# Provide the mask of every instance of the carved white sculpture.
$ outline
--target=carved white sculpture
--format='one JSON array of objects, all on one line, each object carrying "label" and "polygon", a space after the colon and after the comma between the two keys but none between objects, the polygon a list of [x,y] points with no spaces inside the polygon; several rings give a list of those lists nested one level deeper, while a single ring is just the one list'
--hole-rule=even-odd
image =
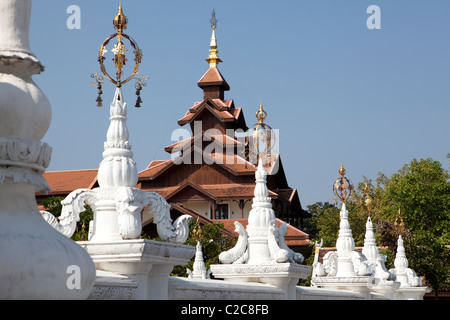
[{"label": "carved white sculpture", "polygon": [[238,240],[235,246],[231,249],[227,251],[223,252],[219,255],[219,261],[222,263],[227,264],[238,263],[236,264],[246,263],[248,259],[248,253],[247,249],[248,241],[248,237],[247,233],[241,223],[235,220],[235,230],[239,235]]},{"label": "carved white sculpture", "polygon": [[126,123],[127,105],[124,101],[121,88],[116,88],[114,99],[110,107],[110,125],[107,132],[107,139],[104,145],[103,159],[99,167],[98,176],[99,188],[75,190],[62,201],[63,209],[57,229],[67,236],[72,236],[80,213],[84,211],[85,204],[90,205],[94,212],[93,229],[89,241],[105,242],[135,239],[140,239],[142,228],[141,214],[144,209],[153,218],[153,222],[157,225],[157,231],[163,241],[179,243],[184,243],[188,237],[189,231],[188,222],[192,217],[188,215],[181,216],[173,223],[170,214],[170,206],[164,198],[155,192],[145,192],[135,187],[138,179],[136,164],[133,159],[133,155],[129,141],[129,135]]},{"label": "carved white sculpture", "polygon": [[[36,203],[35,192],[49,192],[49,187],[42,175],[49,164],[52,150],[47,144],[41,142],[49,127],[51,120],[51,106],[45,95],[32,80],[33,75],[40,73],[45,69],[31,51],[29,45],[29,25],[31,13],[31,0],[5,0],[0,2],[0,174],[0,299],[86,299],[92,291],[95,279],[95,266],[87,252],[73,241],[57,232],[43,220]],[[77,275],[81,280],[79,289],[71,290],[68,285],[70,267],[76,265],[81,272]]]},{"label": "carved white sculpture", "polygon": [[234,248],[219,255],[219,261],[224,264],[247,264],[251,265],[270,264],[290,262],[301,263],[304,257],[299,253],[295,253],[286,245],[284,236],[287,231],[287,224],[283,224],[279,229],[277,223],[266,183],[267,173],[260,159],[255,175],[256,181],[252,209],[249,214],[247,229],[245,229],[239,222],[235,222],[236,230],[239,234],[238,241]]},{"label": "carved white sculpture", "polygon": [[288,225],[289,224],[285,223],[279,227],[279,242],[280,248],[285,250],[289,253],[288,261],[292,263],[296,263],[300,264],[303,263],[304,259],[303,255],[300,253],[295,252],[287,246],[284,236],[287,234],[288,230]]},{"label": "carved white sculpture", "polygon": [[392,273],[396,275],[397,279],[401,284],[401,287],[420,287],[422,284],[422,279],[416,275],[415,271],[407,267],[409,264],[406,256],[402,237],[400,235],[397,242],[398,246],[397,248],[396,257],[394,263],[395,268],[388,270]]}]

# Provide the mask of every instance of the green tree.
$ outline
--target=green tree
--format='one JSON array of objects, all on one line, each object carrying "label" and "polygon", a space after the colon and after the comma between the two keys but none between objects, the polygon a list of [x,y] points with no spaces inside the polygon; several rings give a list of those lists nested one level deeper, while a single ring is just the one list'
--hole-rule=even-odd
[{"label": "green tree", "polygon": [[[448,171],[444,170],[440,162],[429,159],[413,159],[409,164],[405,164],[400,170],[389,178],[380,173],[377,180],[381,191],[380,203],[381,221],[384,225],[394,222],[393,231],[397,229],[394,221],[398,219],[399,208],[405,227],[404,234],[405,248],[411,268],[425,277],[427,285],[431,287],[436,295],[440,289],[448,287],[449,281],[449,274],[450,250],[444,246],[450,243],[449,229],[450,225],[450,176]],[[385,242],[389,245],[389,239]]]},{"label": "green tree", "polygon": [[334,205],[328,202],[318,202],[307,206],[308,211],[311,215],[311,222],[307,229],[303,230],[309,233],[315,235],[316,238],[324,240],[324,247],[334,247],[336,242],[337,236],[339,229],[339,209]]}]

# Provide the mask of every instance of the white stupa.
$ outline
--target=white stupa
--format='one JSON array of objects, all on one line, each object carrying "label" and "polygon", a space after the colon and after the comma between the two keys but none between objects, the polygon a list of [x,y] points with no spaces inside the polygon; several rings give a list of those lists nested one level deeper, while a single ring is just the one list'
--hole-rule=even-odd
[{"label": "white stupa", "polygon": [[256,180],[252,209],[249,214],[248,223],[246,230],[239,222],[234,222],[239,236],[236,246],[230,250],[220,254],[219,259],[222,264],[209,266],[215,278],[220,278],[230,281],[258,282],[272,285],[282,288],[286,294],[286,299],[295,299],[296,294],[295,287],[300,278],[305,278],[309,275],[311,268],[301,264],[304,256],[291,250],[284,241],[283,226],[279,227],[273,210],[266,183],[267,173],[261,160],[259,160],[258,168],[255,174]]}]

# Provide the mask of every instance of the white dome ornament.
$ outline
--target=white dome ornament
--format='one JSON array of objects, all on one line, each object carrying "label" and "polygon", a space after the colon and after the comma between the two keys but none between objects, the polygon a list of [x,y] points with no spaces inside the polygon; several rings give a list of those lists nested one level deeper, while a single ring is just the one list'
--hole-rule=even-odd
[{"label": "white dome ornament", "polygon": [[47,300],[86,299],[91,293],[95,280],[95,266],[87,252],[77,244],[52,228],[42,217],[36,204],[35,192],[47,193],[50,189],[42,175],[49,164],[52,150],[47,144],[41,142],[49,127],[51,120],[51,106],[45,95],[32,80],[33,75],[40,73],[45,69],[31,51],[29,45],[29,25],[31,13],[31,0],[6,0],[0,2],[0,94],[2,98],[0,102],[0,265],[0,299],[40,299]]}]

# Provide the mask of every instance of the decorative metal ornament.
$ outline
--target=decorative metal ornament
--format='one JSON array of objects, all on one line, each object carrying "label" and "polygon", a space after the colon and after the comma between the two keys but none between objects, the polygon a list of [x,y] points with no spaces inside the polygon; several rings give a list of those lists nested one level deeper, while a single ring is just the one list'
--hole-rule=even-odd
[{"label": "decorative metal ornament", "polygon": [[[140,107],[142,102],[140,95],[142,88],[146,85],[146,81],[150,78],[139,73],[139,67],[142,61],[143,54],[136,41],[130,36],[122,32],[127,28],[128,22],[128,18],[124,15],[121,2],[120,3],[118,13],[112,22],[117,32],[106,39],[102,44],[99,50],[98,61],[100,65],[100,71],[90,76],[95,80],[90,83],[98,89],[97,107],[102,107],[102,101],[101,96],[105,78],[118,87],[119,87],[134,79],[135,81],[136,94],[137,96],[136,107]],[[114,55],[113,61],[116,69],[115,77],[113,77],[107,72],[105,64],[106,57],[105,56],[108,51],[106,48],[110,42],[114,38],[118,40],[111,51]],[[123,41],[125,38],[132,47],[134,56],[134,65],[132,73],[128,77],[124,77],[124,68],[128,61],[126,54],[129,51]]]},{"label": "decorative metal ornament", "polygon": [[362,206],[363,201],[365,205],[368,213],[369,218],[370,217],[372,212],[372,209],[375,209],[377,206],[377,204],[373,196],[370,195],[370,188],[366,183],[365,186],[364,191],[364,195],[361,199],[361,208]]},{"label": "decorative metal ornament", "polygon": [[257,155],[259,157],[267,157],[271,155],[274,147],[276,143],[276,135],[273,129],[269,125],[264,122],[267,117],[267,112],[263,109],[262,102],[260,108],[256,114],[258,122],[254,127],[249,138],[249,142],[250,152]]},{"label": "decorative metal ornament", "polygon": [[203,230],[201,226],[199,221],[199,217],[198,217],[195,225],[192,231],[192,238],[193,240],[201,242],[205,240],[205,235]]},{"label": "decorative metal ornament", "polygon": [[333,191],[336,196],[344,203],[346,202],[351,195],[354,188],[353,185],[349,179],[345,177],[345,175],[346,171],[341,162],[341,165],[339,171],[340,176],[335,182],[333,185]]},{"label": "decorative metal ornament", "polygon": [[394,227],[397,234],[402,235],[406,235],[408,231],[406,224],[402,216],[402,213],[400,207],[398,210],[398,216],[395,221],[394,223]]},{"label": "decorative metal ornament", "polygon": [[216,28],[217,24],[217,22],[220,20],[216,19],[215,10],[213,9],[211,16],[210,22],[211,24],[211,28],[214,29]]}]

